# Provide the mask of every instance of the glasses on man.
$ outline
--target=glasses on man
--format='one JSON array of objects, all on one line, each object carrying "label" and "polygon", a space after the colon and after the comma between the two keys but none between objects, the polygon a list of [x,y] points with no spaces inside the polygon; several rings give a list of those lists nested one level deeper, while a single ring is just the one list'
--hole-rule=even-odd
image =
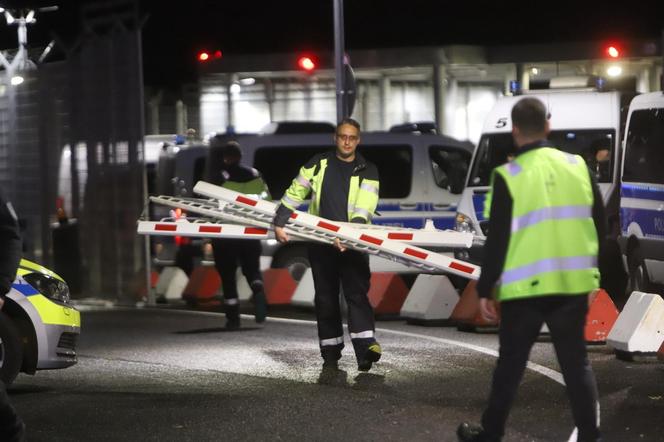
[{"label": "glasses on man", "polygon": [[358,141],[359,140],[359,136],[355,135],[344,135],[338,134],[336,135],[337,139],[338,139],[344,142],[351,142],[353,143]]}]

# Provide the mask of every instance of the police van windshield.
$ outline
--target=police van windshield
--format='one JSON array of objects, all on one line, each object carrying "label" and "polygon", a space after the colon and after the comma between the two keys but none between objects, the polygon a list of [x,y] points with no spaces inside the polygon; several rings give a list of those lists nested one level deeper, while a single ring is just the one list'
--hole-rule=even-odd
[{"label": "police van windshield", "polygon": [[661,170],[664,162],[664,109],[653,108],[634,111],[631,117],[625,145],[625,155],[623,175],[623,182],[635,182],[664,184],[664,175]]},{"label": "police van windshield", "polygon": [[[562,130],[552,131],[548,137],[552,144],[564,151],[582,156],[599,182],[611,182],[615,166],[614,155],[614,147],[615,131],[611,129],[599,129],[595,130]],[[511,160],[516,152],[511,133],[484,134],[479,143],[467,186],[488,186],[490,182],[490,174],[493,169]]]}]

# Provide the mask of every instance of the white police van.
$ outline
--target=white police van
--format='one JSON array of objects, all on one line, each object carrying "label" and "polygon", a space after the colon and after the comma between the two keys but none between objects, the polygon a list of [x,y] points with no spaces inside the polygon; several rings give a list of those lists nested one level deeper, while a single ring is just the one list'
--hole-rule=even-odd
[{"label": "white police van", "polygon": [[651,291],[661,290],[664,280],[664,95],[662,91],[640,95],[634,98],[630,105],[624,145],[620,209],[621,234],[618,240],[625,259],[625,263],[629,276],[629,290]]},{"label": "white police van", "polygon": [[[410,132],[404,126],[390,132],[363,132],[358,151],[378,167],[380,182],[380,198],[373,224],[415,228],[423,228],[429,218],[437,229],[453,229],[457,205],[474,147],[471,143],[432,133],[414,126]],[[305,122],[301,123],[276,124],[269,133],[234,136],[243,149],[242,163],[256,168],[261,172],[269,188],[273,199],[279,200],[298,173],[301,166],[315,154],[335,147],[334,140],[335,125]],[[297,240],[284,245],[269,239],[264,245],[263,254],[272,257],[271,267],[287,267],[297,279],[308,264],[306,246]],[[215,182],[215,171],[218,175],[221,169],[220,150],[228,136],[224,135],[216,142],[211,138],[207,170],[208,181]],[[391,271],[408,272],[414,270],[388,260],[372,256],[371,267],[373,271]],[[306,210],[306,204],[299,209]]]},{"label": "white police van", "polygon": [[[501,97],[486,118],[479,143],[472,160],[465,188],[458,206],[455,230],[474,233],[481,238],[485,236],[487,223],[483,215],[484,201],[489,188],[491,171],[509,160],[516,151],[512,137],[511,109],[517,101],[527,96],[538,98],[545,104],[550,114],[551,132],[548,139],[556,146],[565,151],[582,156],[595,174],[605,203],[608,220],[610,237],[616,238],[619,230],[619,211],[620,192],[619,179],[621,159],[621,127],[626,115],[628,99],[634,95],[611,91],[602,92],[588,87],[568,87],[588,84],[586,76],[578,79],[572,78],[551,79],[550,89],[526,91],[522,95]],[[482,241],[469,250],[456,252],[458,258],[480,263],[482,258]],[[613,240],[611,250],[618,254],[617,245]]]}]

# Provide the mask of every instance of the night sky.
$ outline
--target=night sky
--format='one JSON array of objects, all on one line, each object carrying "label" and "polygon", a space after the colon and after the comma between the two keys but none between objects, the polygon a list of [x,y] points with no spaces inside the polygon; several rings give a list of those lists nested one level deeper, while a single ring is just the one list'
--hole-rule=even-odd
[{"label": "night sky", "polygon": [[[616,6],[609,2],[589,1],[569,2],[482,1],[406,0],[345,0],[346,47],[350,49],[455,44],[478,44],[482,45],[634,39],[641,38],[660,38],[664,23],[664,7],[660,0],[621,2]],[[333,0],[292,0],[270,1],[244,0],[204,0],[172,1],[140,0],[140,9],[147,18],[143,33],[145,82],[149,85],[171,87],[196,80],[196,54],[201,50],[220,50],[225,54],[333,50]],[[84,0],[36,1],[0,1],[0,5],[8,9],[59,4],[60,11],[37,14],[38,22],[29,28],[29,41],[32,46],[46,45],[54,34],[66,42],[74,40],[80,29],[77,7]],[[0,47],[7,49],[16,47],[16,28],[7,26],[4,22],[0,25]],[[173,7],[166,4],[182,5]]]}]

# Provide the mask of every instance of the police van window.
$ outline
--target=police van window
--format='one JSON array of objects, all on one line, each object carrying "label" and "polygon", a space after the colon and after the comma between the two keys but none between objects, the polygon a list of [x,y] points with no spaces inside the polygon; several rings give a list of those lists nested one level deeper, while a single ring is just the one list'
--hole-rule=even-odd
[{"label": "police van window", "polygon": [[[561,130],[551,131],[548,138],[553,145],[564,151],[582,156],[599,182],[612,182],[614,163],[615,131],[611,129],[598,129],[596,130]],[[505,133],[501,134],[488,134],[483,136],[480,141],[468,185],[473,186],[489,186],[490,174],[493,169],[507,162],[515,155],[516,151],[511,134]]]},{"label": "police van window", "polygon": [[462,192],[471,156],[471,152],[447,148],[440,146],[429,146],[429,156],[435,182],[438,187],[448,190],[454,194],[458,194]]},{"label": "police van window", "polygon": [[253,167],[260,171],[270,191],[272,197],[276,200],[280,199],[299,172],[300,167],[316,154],[334,148],[333,143],[328,146],[317,147],[303,146],[262,147],[255,150]]},{"label": "police van window", "polygon": [[614,130],[607,129],[599,130],[567,131],[563,130],[550,132],[549,139],[555,146],[564,151],[583,157],[590,170],[595,176],[598,182],[603,183],[608,183],[612,182],[614,163],[614,147],[615,134]]},{"label": "police van window", "polygon": [[500,134],[487,134],[482,136],[478,145],[477,151],[468,185],[471,186],[488,186],[489,184],[491,171],[495,168],[507,162],[514,154],[516,150],[511,133],[502,133]]},{"label": "police van window", "polygon": [[367,160],[375,164],[378,169],[380,182],[379,198],[404,198],[409,196],[411,189],[413,166],[413,160],[412,147],[408,145],[375,145],[361,144],[360,151]]},{"label": "police van window", "polygon": [[660,184],[664,184],[664,173],[662,173],[662,165],[664,161],[664,109],[647,109],[634,111],[630,118],[625,147],[625,155],[623,175],[623,182],[636,182]]}]

